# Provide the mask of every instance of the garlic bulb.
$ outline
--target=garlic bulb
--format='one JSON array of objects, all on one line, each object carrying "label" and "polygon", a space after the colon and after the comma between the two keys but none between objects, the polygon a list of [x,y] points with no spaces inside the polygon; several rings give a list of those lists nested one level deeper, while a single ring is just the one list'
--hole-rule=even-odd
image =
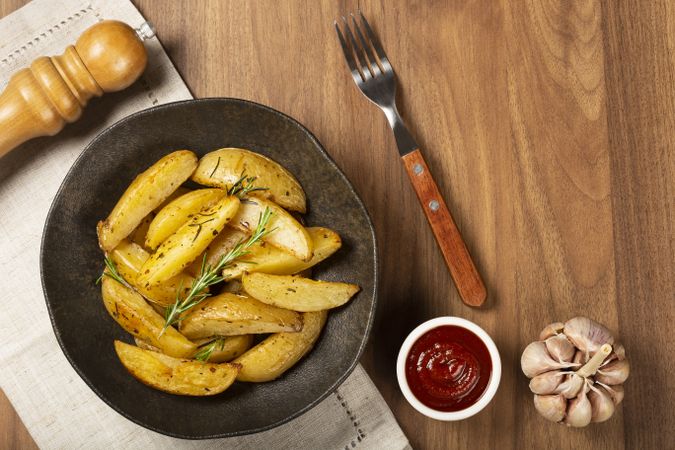
[{"label": "garlic bulb", "polygon": [[525,375],[531,379],[529,386],[534,395],[535,408],[545,419],[575,427],[584,427],[593,422],[602,422],[608,420],[614,413],[618,404],[623,400],[624,392],[623,384],[629,376],[630,368],[623,345],[616,342],[607,328],[588,318],[576,317],[564,323],[558,322],[546,326],[539,336],[540,340],[530,343],[523,352],[521,359],[521,367]]}]

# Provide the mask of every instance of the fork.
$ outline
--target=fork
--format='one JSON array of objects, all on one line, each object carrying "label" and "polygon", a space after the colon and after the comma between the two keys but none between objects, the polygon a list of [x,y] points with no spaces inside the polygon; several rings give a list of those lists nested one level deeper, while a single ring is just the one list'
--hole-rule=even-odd
[{"label": "fork", "polygon": [[485,286],[474,264],[466,246],[433,178],[417,144],[407,129],[397,110],[395,98],[396,90],[396,79],[393,68],[380,43],[362,13],[358,11],[361,27],[354,14],[350,14],[352,25],[347,18],[342,17],[342,31],[337,19],[333,23],[348,66],[355,83],[365,97],[378,106],[384,113],[393,131],[399,152],[409,176],[461,298],[466,305],[479,306],[485,301],[487,295]]}]

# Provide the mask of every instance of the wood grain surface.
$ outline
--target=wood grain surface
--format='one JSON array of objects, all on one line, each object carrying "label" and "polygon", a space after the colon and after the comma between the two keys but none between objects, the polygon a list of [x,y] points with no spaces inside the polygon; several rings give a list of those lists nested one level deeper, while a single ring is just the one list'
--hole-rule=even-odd
[{"label": "wood grain surface", "polygon": [[[167,2],[136,0],[143,14],[155,24],[159,38],[195,96],[234,96],[265,103],[297,118],[314,132],[360,193],[375,223],[381,254],[381,297],[369,347],[362,361],[416,449],[494,448],[657,449],[675,447],[675,388],[672,323],[675,318],[675,187],[675,4],[668,1],[554,0],[220,1]],[[579,430],[548,423],[535,412],[528,385],[519,368],[520,353],[546,323],[586,314],[619,333],[633,366],[624,401],[611,421]],[[379,36],[399,77],[400,110],[407,119],[487,286],[489,297],[482,309],[467,308],[460,300],[396,151],[394,139],[381,112],[362,97],[349,76],[332,28],[332,18],[360,7]],[[457,423],[438,423],[416,413],[404,400],[395,382],[395,356],[404,336],[420,322],[438,315],[458,315],[478,323],[492,335],[502,355],[504,371],[500,389],[490,406],[476,417]],[[27,442],[18,432],[0,432],[0,448],[20,448]],[[10,406],[0,402],[0,425],[16,424]],[[23,0],[0,0],[0,15],[23,5]]]}]

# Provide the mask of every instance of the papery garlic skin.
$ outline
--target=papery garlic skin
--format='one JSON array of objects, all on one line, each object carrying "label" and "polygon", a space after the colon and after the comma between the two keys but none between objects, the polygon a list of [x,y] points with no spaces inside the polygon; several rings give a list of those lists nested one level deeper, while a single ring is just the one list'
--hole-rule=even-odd
[{"label": "papery garlic skin", "polygon": [[542,331],[539,336],[539,341],[543,341],[550,337],[561,333],[564,328],[564,324],[561,322],[557,322],[547,325]]},{"label": "papery garlic skin", "polygon": [[560,370],[556,370],[543,373],[532,378],[529,385],[531,391],[536,394],[543,395],[554,394],[566,373]]},{"label": "papery garlic skin", "polygon": [[600,385],[608,392],[615,406],[620,404],[624,397],[624,389],[622,385],[616,385],[612,386],[606,385],[600,382],[596,383]]},{"label": "papery garlic skin", "polygon": [[564,327],[563,332],[574,345],[579,349],[589,354],[595,353],[603,344],[614,344],[614,339],[609,330],[602,325],[586,317],[576,317],[567,321]]},{"label": "papery garlic skin", "polygon": [[615,360],[598,370],[595,379],[599,382],[609,385],[619,385],[627,380],[630,370],[628,360],[624,359],[625,360]]},{"label": "papery garlic skin", "polygon": [[559,334],[561,335],[552,336],[546,339],[545,342],[546,348],[552,358],[559,362],[571,362],[575,354],[576,350],[575,346],[572,344],[564,334]]},{"label": "papery garlic skin", "polygon": [[534,395],[534,401],[535,407],[540,414],[547,419],[554,422],[561,422],[565,416],[566,406],[567,408],[567,402],[563,396],[559,395]]},{"label": "papery garlic skin", "polygon": [[584,387],[581,391],[578,396],[568,402],[567,412],[565,418],[565,423],[570,426],[575,427],[585,427],[591,422],[592,416],[592,407],[587,395],[587,388],[584,384]]},{"label": "papery garlic skin", "polygon": [[577,396],[581,390],[584,385],[584,378],[579,376],[575,374],[570,374],[558,387],[554,392],[563,395],[567,399],[571,399]]},{"label": "papery garlic skin", "polygon": [[610,395],[601,387],[597,388],[590,386],[591,389],[588,394],[589,402],[590,400],[592,414],[591,421],[595,423],[603,422],[609,419],[614,413],[615,409],[615,405]]},{"label": "papery garlic skin", "polygon": [[551,358],[546,348],[545,342],[536,341],[527,346],[521,357],[521,367],[526,376],[530,378],[540,374],[551,370],[572,367],[576,365],[573,363],[563,363],[557,362]]},{"label": "papery garlic skin", "polygon": [[524,350],[521,359],[521,368],[530,380],[529,386],[534,395],[535,408],[546,419],[573,427],[584,427],[593,422],[603,422],[611,418],[624,396],[624,389],[622,385],[628,377],[630,368],[623,345],[615,341],[609,330],[605,327],[590,319],[583,317],[576,317],[564,323],[558,322],[548,324],[540,334],[539,341],[532,342]]}]

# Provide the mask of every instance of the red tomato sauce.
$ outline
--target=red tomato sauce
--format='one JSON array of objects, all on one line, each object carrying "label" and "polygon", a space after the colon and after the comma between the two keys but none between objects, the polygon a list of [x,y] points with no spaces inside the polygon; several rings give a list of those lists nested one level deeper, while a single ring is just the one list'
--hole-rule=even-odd
[{"label": "red tomato sauce", "polygon": [[489,351],[481,339],[472,332],[462,327],[449,325],[435,328],[422,335],[413,345],[407,357],[405,371],[408,384],[415,397],[423,404],[433,409],[446,412],[463,410],[474,404],[485,391],[492,371],[492,365]]}]

